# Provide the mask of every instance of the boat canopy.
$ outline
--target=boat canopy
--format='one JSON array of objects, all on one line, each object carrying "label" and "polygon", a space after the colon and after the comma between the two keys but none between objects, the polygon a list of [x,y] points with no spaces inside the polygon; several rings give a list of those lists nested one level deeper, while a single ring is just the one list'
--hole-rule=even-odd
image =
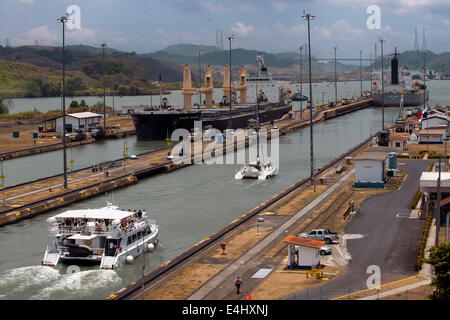
[{"label": "boat canopy", "polygon": [[86,235],[76,234],[67,238],[67,239],[74,240],[91,240],[97,237],[99,235],[93,234],[95,235]]},{"label": "boat canopy", "polygon": [[95,209],[69,210],[53,217],[57,219],[75,218],[84,219],[82,218],[89,219],[105,219],[116,220],[114,219],[120,220],[132,216],[136,214],[136,212],[131,212],[120,210],[114,207],[103,207],[105,208]]}]

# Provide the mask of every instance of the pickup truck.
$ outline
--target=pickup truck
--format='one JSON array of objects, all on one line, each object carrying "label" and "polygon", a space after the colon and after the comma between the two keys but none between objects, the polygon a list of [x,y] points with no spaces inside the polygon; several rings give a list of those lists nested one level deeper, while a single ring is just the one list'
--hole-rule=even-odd
[{"label": "pickup truck", "polygon": [[308,233],[301,233],[297,236],[316,240],[325,241],[326,244],[330,244],[334,241],[338,241],[339,237],[337,233],[333,233],[328,229],[314,229]]}]

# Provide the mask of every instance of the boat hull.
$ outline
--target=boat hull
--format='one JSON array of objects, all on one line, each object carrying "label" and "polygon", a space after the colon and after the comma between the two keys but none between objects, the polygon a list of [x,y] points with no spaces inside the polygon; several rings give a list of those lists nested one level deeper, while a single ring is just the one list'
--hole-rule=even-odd
[{"label": "boat hull", "polygon": [[[413,93],[404,93],[404,107],[413,107],[420,106],[424,104],[424,92],[415,92]],[[400,107],[401,93],[384,93],[384,107]],[[382,106],[383,102],[382,93],[373,93],[373,104],[376,106]],[[428,101],[429,97],[428,91],[426,91],[425,96],[425,101]]]},{"label": "boat hull", "polygon": [[[191,132],[194,127],[194,121],[202,121],[202,127],[210,126],[223,132],[229,128],[229,117],[225,115],[217,118],[203,118],[201,112],[170,113],[148,113],[132,114],[133,121],[136,129],[137,137],[138,141],[155,140],[163,140],[171,137],[173,131],[180,128],[185,129]],[[293,109],[289,104],[276,107],[270,108],[259,113],[261,123],[277,120]],[[255,119],[255,112],[244,112],[246,113],[232,115],[231,122],[231,129],[247,128],[250,119]]]}]

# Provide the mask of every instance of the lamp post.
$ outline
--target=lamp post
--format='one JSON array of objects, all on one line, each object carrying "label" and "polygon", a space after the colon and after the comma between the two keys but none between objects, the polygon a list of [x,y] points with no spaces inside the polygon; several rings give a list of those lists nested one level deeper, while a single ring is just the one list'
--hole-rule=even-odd
[{"label": "lamp post", "polygon": [[382,86],[382,130],[383,132],[385,128],[384,123],[384,69],[383,44],[386,41],[382,39],[380,39],[381,47],[381,57],[382,75],[382,80],[381,78]]},{"label": "lamp post", "polygon": [[423,81],[424,87],[424,108],[425,110],[426,102],[426,56],[427,50],[422,50],[423,54],[423,71],[424,77]]},{"label": "lamp post", "polygon": [[373,67],[372,56],[370,53],[370,62],[371,66],[370,75],[371,93],[372,95],[373,87]]},{"label": "lamp post", "polygon": [[[201,56],[201,50],[197,50],[198,54],[199,71],[199,88],[201,88],[202,84],[202,79],[201,66],[201,62],[200,58]],[[201,91],[199,91],[199,107],[200,107],[202,99],[201,98]]]},{"label": "lamp post", "polygon": [[231,53],[231,44],[233,39],[234,41],[234,36],[233,34],[230,36],[226,38],[229,40],[229,63],[230,69],[229,67],[230,73],[229,82],[230,92],[229,111],[229,124],[228,126],[230,130],[232,127],[232,114],[231,116],[232,108],[232,86],[231,88],[232,80],[232,76]]},{"label": "lamp post", "polygon": [[314,193],[316,190],[314,179],[314,166],[313,143],[313,110],[312,112],[313,106],[312,87],[312,83],[311,60],[311,54],[310,31],[310,20],[314,20],[315,16],[311,15],[311,14],[304,11],[304,15],[302,17],[303,20],[307,20],[308,28],[308,48],[309,70],[309,96],[310,118],[310,177],[311,183],[314,187]]},{"label": "lamp post", "polygon": [[68,20],[68,16],[63,16],[56,20],[60,23],[62,23],[63,29],[63,40],[62,61],[63,65],[62,78],[62,116],[63,128],[62,132],[63,152],[63,163],[64,189],[68,189],[67,176],[67,163],[66,140],[66,124],[65,101],[65,24]]},{"label": "lamp post", "polygon": [[103,92],[104,116],[104,129],[106,133],[106,95],[105,97],[106,91],[105,70],[105,63],[104,56],[106,44],[106,42],[105,42],[101,44],[102,50],[102,64],[103,82]]},{"label": "lamp post", "polygon": [[300,53],[300,95],[301,93],[300,102],[300,119],[302,120],[303,111],[302,108],[303,98],[302,100],[303,95],[302,84],[302,58],[303,46],[301,46],[299,47]]},{"label": "lamp post", "polygon": [[363,94],[363,90],[362,73],[362,51],[360,51],[360,96],[361,98]]},{"label": "lamp post", "polygon": [[335,88],[335,106],[337,106],[337,63],[336,52],[337,48],[335,45],[334,50],[334,56],[335,60],[334,58],[335,74],[335,86],[334,84]]}]

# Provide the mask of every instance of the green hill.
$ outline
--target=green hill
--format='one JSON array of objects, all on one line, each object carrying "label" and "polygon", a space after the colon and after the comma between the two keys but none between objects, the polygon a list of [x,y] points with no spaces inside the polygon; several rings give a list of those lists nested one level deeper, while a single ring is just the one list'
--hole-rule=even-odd
[{"label": "green hill", "polygon": [[[9,61],[20,62],[57,69],[62,69],[62,48],[58,47],[42,46],[0,47],[0,59]],[[182,81],[182,70],[179,66],[175,66],[149,57],[138,55],[134,52],[129,53],[107,48],[105,58],[131,62],[144,71],[151,80],[158,80],[159,72],[164,75],[163,81],[172,82]],[[77,46],[70,46],[66,49],[65,54],[66,70],[79,71],[86,61],[102,59],[100,48],[79,45]]]},{"label": "green hill", "polygon": [[[450,76],[450,52],[445,52],[438,54],[428,51],[425,55],[426,70],[430,70],[431,69],[435,71],[442,72],[444,76]],[[423,52],[419,51],[414,51],[410,50],[399,53],[398,58],[400,66],[406,66],[413,69],[422,69],[424,64],[424,56]],[[381,57],[378,57],[374,64],[375,68],[381,68]],[[389,68],[389,60],[387,55],[385,55],[384,60],[384,64],[385,68]],[[390,53],[389,55],[391,56],[394,54]]]},{"label": "green hill", "polygon": [[189,56],[197,57],[198,55],[198,50],[201,50],[202,54],[206,54],[221,51],[221,49],[215,46],[211,46],[192,44],[177,44],[175,45],[171,45],[162,50],[160,50],[168,53],[172,55]]}]

